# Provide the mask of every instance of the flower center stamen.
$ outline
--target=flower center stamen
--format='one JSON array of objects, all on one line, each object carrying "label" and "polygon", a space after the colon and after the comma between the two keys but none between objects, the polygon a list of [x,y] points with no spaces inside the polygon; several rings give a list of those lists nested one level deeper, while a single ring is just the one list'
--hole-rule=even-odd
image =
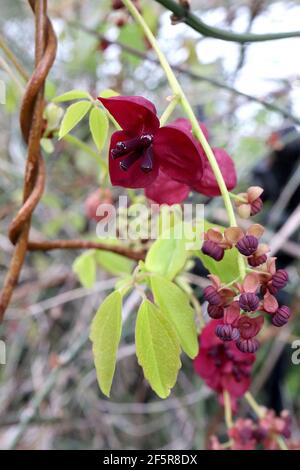
[{"label": "flower center stamen", "polygon": [[117,142],[116,146],[111,151],[111,155],[113,159],[118,159],[124,157],[120,162],[120,168],[126,172],[139,158],[142,158],[141,169],[146,173],[150,172],[153,168],[153,153],[150,147],[153,141],[153,135],[149,134],[142,134],[141,136],[125,141]]},{"label": "flower center stamen", "polygon": [[137,151],[148,148],[152,143],[153,139],[153,136],[149,134],[142,134],[141,136],[125,141],[121,141],[117,143],[115,148],[111,150],[111,154],[113,159],[115,159],[128,154],[134,151]]}]

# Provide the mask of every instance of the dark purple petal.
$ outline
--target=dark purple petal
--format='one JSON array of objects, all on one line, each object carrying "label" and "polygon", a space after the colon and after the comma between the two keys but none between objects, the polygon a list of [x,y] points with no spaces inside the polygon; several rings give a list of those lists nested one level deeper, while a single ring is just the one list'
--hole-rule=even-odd
[{"label": "dark purple petal", "polygon": [[154,155],[159,162],[161,170],[173,179],[188,185],[192,182],[202,178],[203,170],[202,161],[203,163],[203,156],[201,152],[201,147],[189,132],[170,125],[168,125],[159,129],[155,136],[153,145]]},{"label": "dark purple petal", "polygon": [[[224,149],[218,148],[213,148],[213,151],[221,171],[227,187],[230,191],[236,186],[237,180],[236,172],[234,162]],[[209,162],[205,156],[204,170],[202,179],[198,179],[197,183],[191,185],[194,190],[200,193],[211,197],[220,195],[220,190],[212,170]]]},{"label": "dark purple petal", "polygon": [[[144,162],[145,155],[138,152],[133,152],[121,160],[120,158],[113,159],[111,155],[111,150],[115,148],[118,142],[128,140],[129,136],[125,131],[117,131],[112,135],[111,140],[109,154],[109,170],[111,183],[116,186],[120,186],[128,188],[144,188],[150,184],[156,179],[158,172],[158,163],[153,158],[153,167],[151,171],[147,172],[141,168]],[[122,169],[120,165],[131,164],[127,170]]]},{"label": "dark purple petal", "polygon": [[127,131],[130,135],[136,135],[142,133],[150,133],[155,134],[159,127],[159,120],[156,114],[156,107],[148,100],[139,96],[115,96],[110,98],[103,98],[99,97],[98,99],[114,118],[116,120],[123,130]]},{"label": "dark purple petal", "polygon": [[167,175],[160,170],[158,176],[154,182],[145,189],[145,194],[147,198],[159,204],[166,204],[171,205],[180,203],[188,197],[190,190],[189,186],[188,186],[183,183],[178,182],[172,179]]}]

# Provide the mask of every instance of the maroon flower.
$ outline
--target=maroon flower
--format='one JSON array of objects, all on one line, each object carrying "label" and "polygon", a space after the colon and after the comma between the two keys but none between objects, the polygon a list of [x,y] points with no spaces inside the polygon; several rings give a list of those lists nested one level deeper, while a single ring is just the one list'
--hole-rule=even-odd
[{"label": "maroon flower", "polygon": [[[110,98],[98,98],[123,129],[114,133],[111,139],[109,154],[109,170],[112,184],[130,188],[146,188],[146,196],[156,202],[171,204],[182,202],[188,195],[190,188],[209,196],[219,195],[220,191],[202,146],[192,133],[191,125],[187,119],[180,118],[165,126],[161,127],[156,112],[155,106],[145,98],[137,96],[117,96]],[[234,163],[223,149],[213,149],[217,159],[226,184],[230,191],[236,185],[236,175]],[[208,137],[207,131],[204,125],[200,123],[203,133]]]},{"label": "maroon flower", "polygon": [[239,198],[236,202],[236,204],[239,214],[243,218],[248,218],[255,215],[261,211],[263,205],[262,201],[260,197],[264,190],[260,187],[249,187],[246,193],[242,193],[238,194]]},{"label": "maroon flower", "polygon": [[247,419],[239,418],[229,430],[228,433],[229,436],[233,442],[231,448],[233,450],[255,450],[257,441],[256,443],[255,433],[256,429],[255,424],[251,419]]},{"label": "maroon flower", "polygon": [[115,96],[111,98],[98,98],[123,129],[114,133],[111,139],[109,154],[109,168],[112,184],[130,188],[144,188],[153,183],[157,177],[159,169],[171,178],[186,184],[190,184],[202,178],[203,172],[203,163],[204,156],[202,148],[190,132],[183,127],[172,125],[161,127],[156,112],[155,106],[147,99],[137,96]]},{"label": "maroon flower", "polygon": [[234,406],[234,399],[243,395],[248,389],[250,385],[250,380],[251,366],[255,360],[255,355],[241,353],[237,348],[234,342],[222,342],[215,334],[216,327],[222,324],[222,321],[216,320],[211,320],[204,328],[201,333],[199,339],[200,343],[200,347],[198,355],[194,360],[194,369],[204,380],[207,385],[218,393],[221,399],[224,390],[227,390],[231,396]]}]

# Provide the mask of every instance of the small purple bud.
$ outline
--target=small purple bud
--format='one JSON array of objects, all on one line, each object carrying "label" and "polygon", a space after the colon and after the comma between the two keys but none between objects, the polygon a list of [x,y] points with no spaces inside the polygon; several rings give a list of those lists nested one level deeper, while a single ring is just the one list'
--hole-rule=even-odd
[{"label": "small purple bud", "polygon": [[246,339],[241,338],[237,340],[236,345],[238,349],[242,352],[247,353],[255,353],[259,347],[259,342],[255,338],[247,339]]},{"label": "small purple bud", "polygon": [[202,252],[206,255],[207,255],[211,257],[217,261],[221,261],[223,259],[224,255],[224,249],[214,242],[210,240],[208,240],[203,243],[202,248]]},{"label": "small purple bud", "polygon": [[220,339],[224,341],[229,341],[233,340],[236,341],[239,337],[239,332],[237,328],[231,327],[233,326],[226,324],[222,324],[224,325],[217,325],[215,330],[216,336]]},{"label": "small purple bud", "polygon": [[224,310],[222,307],[215,305],[209,304],[207,308],[208,315],[212,318],[215,319],[219,319],[223,317],[224,315]]},{"label": "small purple bud", "polygon": [[264,255],[258,256],[253,255],[248,258],[248,262],[251,267],[256,267],[261,265],[261,264],[265,263],[267,259],[267,255],[266,254],[262,254]]},{"label": "small purple bud", "polygon": [[244,293],[240,295],[239,300],[239,304],[241,309],[247,312],[251,312],[256,311],[259,305],[259,299],[257,295],[253,293]]},{"label": "small purple bud", "polygon": [[280,327],[286,324],[288,321],[291,315],[291,312],[288,306],[282,305],[272,317],[272,324],[277,327]]},{"label": "small purple bud", "polygon": [[245,235],[236,245],[236,246],[240,253],[246,256],[251,256],[256,250],[258,246],[258,239],[252,235]]},{"label": "small purple bud", "polygon": [[250,214],[251,216],[255,216],[257,214],[262,210],[263,204],[262,200],[260,197],[251,203],[251,210]]},{"label": "small purple bud", "polygon": [[204,297],[207,302],[212,305],[220,305],[222,301],[221,297],[216,288],[212,286],[209,286],[204,289]]},{"label": "small purple bud", "polygon": [[287,285],[288,281],[288,275],[287,271],[283,269],[278,269],[272,277],[271,283],[269,284],[268,288],[271,294],[276,294],[278,290],[282,289]]}]

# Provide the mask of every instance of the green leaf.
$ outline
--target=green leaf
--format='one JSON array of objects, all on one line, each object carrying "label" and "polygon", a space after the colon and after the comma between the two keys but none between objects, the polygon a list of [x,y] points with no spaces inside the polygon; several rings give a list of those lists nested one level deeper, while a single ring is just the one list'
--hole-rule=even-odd
[{"label": "green leaf", "polygon": [[87,113],[92,105],[89,101],[79,101],[73,104],[68,107],[64,116],[62,120],[59,132],[59,139],[60,139],[70,132],[80,121]]},{"label": "green leaf", "polygon": [[[195,254],[201,259],[203,264],[210,273],[219,276],[222,282],[227,283],[231,281],[239,276],[238,259],[238,252],[235,247],[231,249],[226,251],[223,259],[218,262],[208,256],[203,254],[201,250]],[[224,227],[204,221],[204,227],[205,231],[213,227],[217,227],[224,231],[225,227]]]},{"label": "green leaf", "polygon": [[136,352],[139,363],[143,369],[144,375],[152,388],[160,398],[166,398],[170,393],[171,389],[175,384],[178,372],[181,366],[180,357],[180,347],[178,338],[172,325],[169,321],[157,307],[146,299],[140,306],[137,317],[135,334],[136,342]]},{"label": "green leaf", "polygon": [[82,285],[86,288],[91,288],[95,284],[96,278],[96,268],[95,253],[93,249],[82,254],[76,258],[72,266],[73,270],[77,275]]},{"label": "green leaf", "polygon": [[93,344],[93,353],[98,383],[101,390],[105,395],[109,397],[112,382],[115,370],[117,352],[120,340],[122,328],[122,297],[119,291],[113,291],[104,301],[99,308],[92,322],[91,329],[90,338]]},{"label": "green leaf", "polygon": [[101,250],[96,250],[96,259],[97,263],[103,267],[107,271],[114,275],[131,274],[133,266],[133,262],[127,258],[119,254]]},{"label": "green leaf", "polygon": [[171,280],[175,277],[178,272],[184,267],[187,257],[185,246],[185,240],[172,238],[168,239],[163,239],[159,238],[154,242],[147,254],[145,262],[146,269],[150,271],[161,275]]},{"label": "green leaf", "polygon": [[62,102],[69,101],[73,100],[86,98],[87,99],[91,99],[91,97],[89,93],[83,90],[80,90],[74,89],[58,96],[53,99],[52,98],[52,102]]},{"label": "green leaf", "polygon": [[116,91],[112,89],[106,89],[102,91],[101,92],[99,96],[104,98],[108,98],[116,96],[118,96],[121,94]]},{"label": "green leaf", "polygon": [[109,123],[108,118],[105,112],[101,109],[97,107],[93,107],[89,115],[89,125],[90,129],[94,142],[96,146],[99,151],[102,149],[105,144],[107,137],[109,127]]},{"label": "green leaf", "polygon": [[154,296],[155,303],[158,305],[160,309],[168,318],[173,325],[177,333],[182,348],[190,358],[194,358],[198,352],[198,344],[197,331],[194,319],[194,311],[189,302],[187,295],[174,283],[160,276],[151,276],[151,285]]}]

